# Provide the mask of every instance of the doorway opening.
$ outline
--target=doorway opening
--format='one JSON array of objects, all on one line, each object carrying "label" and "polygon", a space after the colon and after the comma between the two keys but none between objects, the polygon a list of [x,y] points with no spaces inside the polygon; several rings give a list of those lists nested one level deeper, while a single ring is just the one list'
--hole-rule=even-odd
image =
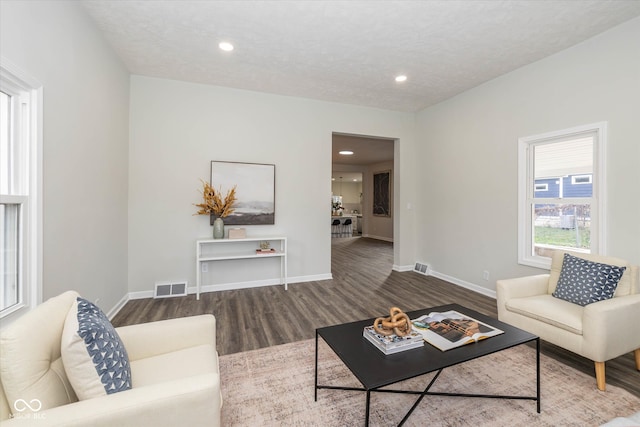
[{"label": "doorway opening", "polygon": [[[334,254],[333,247],[337,239],[364,237],[394,244],[394,177],[397,173],[395,166],[394,152],[396,140],[391,138],[376,137],[339,133],[332,133],[332,172],[331,180],[332,196],[331,200],[332,248],[332,258]],[[342,225],[350,219],[350,228]]]}]

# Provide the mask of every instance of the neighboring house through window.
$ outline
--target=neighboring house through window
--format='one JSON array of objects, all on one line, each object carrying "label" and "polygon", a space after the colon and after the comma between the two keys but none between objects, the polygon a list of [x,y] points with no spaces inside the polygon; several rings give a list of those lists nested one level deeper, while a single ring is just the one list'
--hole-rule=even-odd
[{"label": "neighboring house through window", "polygon": [[42,170],[42,108],[42,86],[2,56],[0,60],[0,315],[3,325],[34,307],[41,301],[42,263],[41,251],[42,215],[41,192]]},{"label": "neighboring house through window", "polygon": [[519,139],[519,263],[549,269],[551,253],[555,248],[588,253],[602,253],[604,244],[604,158],[606,138],[606,123],[598,123]]}]

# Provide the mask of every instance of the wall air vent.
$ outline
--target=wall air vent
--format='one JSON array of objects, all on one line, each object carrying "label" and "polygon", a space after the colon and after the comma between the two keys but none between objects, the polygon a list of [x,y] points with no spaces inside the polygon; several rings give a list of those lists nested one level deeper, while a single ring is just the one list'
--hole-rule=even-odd
[{"label": "wall air vent", "polygon": [[425,275],[429,275],[430,271],[429,266],[426,264],[418,262],[417,261],[414,267],[414,271],[421,274]]},{"label": "wall air vent", "polygon": [[155,286],[154,298],[164,298],[182,296],[187,296],[187,283],[185,280],[184,282],[166,283],[156,283]]}]

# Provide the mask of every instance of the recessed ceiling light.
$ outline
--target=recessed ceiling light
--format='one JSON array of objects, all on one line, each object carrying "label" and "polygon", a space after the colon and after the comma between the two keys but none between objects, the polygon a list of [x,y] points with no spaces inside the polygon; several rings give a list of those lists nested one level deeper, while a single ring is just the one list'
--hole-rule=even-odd
[{"label": "recessed ceiling light", "polygon": [[339,152],[340,155],[352,155],[355,153],[352,151],[348,150],[344,150]]},{"label": "recessed ceiling light", "polygon": [[222,42],[220,43],[219,44],[219,48],[224,51],[231,51],[235,48],[234,47],[231,43],[227,42]]},{"label": "recessed ceiling light", "polygon": [[399,75],[395,77],[395,81],[398,82],[403,82],[407,80],[407,76],[405,75]]}]

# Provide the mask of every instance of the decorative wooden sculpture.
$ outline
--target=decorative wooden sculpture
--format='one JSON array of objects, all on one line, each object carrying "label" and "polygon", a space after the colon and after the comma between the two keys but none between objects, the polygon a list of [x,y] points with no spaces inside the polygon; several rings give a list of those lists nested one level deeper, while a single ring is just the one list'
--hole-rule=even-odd
[{"label": "decorative wooden sculpture", "polygon": [[378,333],[386,336],[394,334],[398,336],[405,336],[411,332],[411,321],[407,314],[397,307],[390,307],[390,316],[386,318],[382,318],[382,317],[375,319],[373,326],[374,330]]}]

